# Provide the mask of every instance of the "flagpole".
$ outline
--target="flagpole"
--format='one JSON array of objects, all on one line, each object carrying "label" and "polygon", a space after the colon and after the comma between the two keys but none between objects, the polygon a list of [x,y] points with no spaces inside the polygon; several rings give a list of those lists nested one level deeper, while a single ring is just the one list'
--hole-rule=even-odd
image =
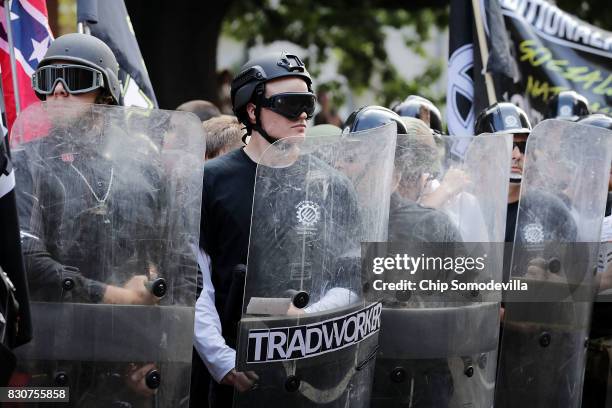
[{"label": "flagpole", "polygon": [[6,28],[8,39],[8,44],[10,59],[11,69],[11,73],[13,85],[13,89],[15,104],[16,113],[19,114],[20,112],[20,99],[18,85],[15,56],[14,51],[14,45],[12,35],[11,18],[10,13],[11,15],[10,6],[11,0],[4,0],[4,7],[6,19]]},{"label": "flagpole", "polygon": [[77,25],[77,32],[83,34],[91,35],[90,27],[85,23],[83,22],[79,22]]},{"label": "flagpole", "polygon": [[494,104],[497,100],[492,76],[486,69],[489,55],[483,21],[480,11],[480,0],[472,0],[472,5],[478,41],[483,70],[489,105]]}]

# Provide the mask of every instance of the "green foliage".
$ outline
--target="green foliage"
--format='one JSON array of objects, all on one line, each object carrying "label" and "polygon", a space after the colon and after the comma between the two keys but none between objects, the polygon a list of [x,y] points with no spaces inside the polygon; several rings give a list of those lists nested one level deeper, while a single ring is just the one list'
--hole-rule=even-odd
[{"label": "green foliage", "polygon": [[[224,25],[224,32],[237,39],[246,41],[248,46],[260,43],[265,44],[280,40],[290,41],[310,51],[312,59],[305,62],[314,76],[318,75],[320,65],[328,60],[328,56],[333,54],[338,62],[338,73],[345,77],[352,91],[358,95],[366,90],[374,91],[377,102],[386,105],[393,101],[400,100],[410,93],[418,93],[439,101],[443,96],[432,95],[429,86],[438,79],[442,71],[442,61],[431,61],[425,71],[412,81],[405,81],[390,63],[384,45],[386,36],[385,31],[388,27],[398,28],[413,27],[415,33],[403,35],[406,45],[423,58],[428,58],[421,44],[429,38],[431,26],[444,27],[448,25],[448,8],[410,10],[410,2],[389,3],[380,1],[356,0],[351,1],[339,0],[243,0],[234,2]],[[341,102],[340,82],[319,84],[328,87],[334,103]]]}]

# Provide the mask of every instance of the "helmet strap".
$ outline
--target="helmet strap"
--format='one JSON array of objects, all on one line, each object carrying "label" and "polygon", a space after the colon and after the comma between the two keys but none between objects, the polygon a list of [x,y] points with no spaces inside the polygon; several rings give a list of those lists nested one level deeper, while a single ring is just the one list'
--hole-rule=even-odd
[{"label": "helmet strap", "polygon": [[251,127],[255,130],[269,143],[272,144],[278,140],[269,135],[263,128],[261,121],[261,109],[262,101],[264,93],[264,87],[259,85],[256,90],[255,105],[255,115],[256,123]]}]

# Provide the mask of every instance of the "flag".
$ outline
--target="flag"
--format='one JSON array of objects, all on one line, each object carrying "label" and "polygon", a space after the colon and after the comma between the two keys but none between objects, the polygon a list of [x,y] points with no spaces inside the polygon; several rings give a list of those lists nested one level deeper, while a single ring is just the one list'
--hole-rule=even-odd
[{"label": "flag", "polygon": [[589,99],[591,111],[612,114],[612,33],[591,25],[560,9],[551,2],[543,0],[498,0],[510,34],[512,48],[521,73],[519,83],[508,90],[511,99],[523,105],[533,124],[543,119],[546,112],[548,100],[562,90],[573,90]]},{"label": "flag", "polygon": [[[31,86],[31,77],[40,61],[44,56],[53,38],[48,22],[46,3],[44,0],[12,0],[10,13],[11,29],[16,68],[17,90],[19,97],[21,110],[38,100]],[[10,57],[9,40],[6,24],[6,12],[3,1],[0,10],[0,64],[2,71],[2,84],[4,91],[5,102],[9,129],[11,128],[16,116],[15,97]]]},{"label": "flag", "polygon": [[12,348],[31,340],[32,331],[29,308],[28,290],[22,254],[15,194],[15,181],[14,172],[11,162],[7,136],[8,132],[5,124],[6,118],[2,94],[0,86],[0,109],[1,113],[0,132],[0,243],[0,266],[7,275],[15,289],[16,300],[20,304],[16,316],[10,316],[7,325],[8,338],[4,340]]},{"label": "flag", "polygon": [[[450,135],[463,136],[471,136],[474,132],[474,123],[478,114],[489,105],[480,48],[478,44],[473,8],[471,0],[451,0],[451,7],[449,27],[449,51],[447,97],[447,122]],[[516,62],[510,51],[510,41],[504,24],[504,20],[498,0],[479,0],[478,4],[484,30],[489,55],[486,65],[486,71],[491,75],[495,88],[495,101],[508,100],[507,84],[516,82],[519,78]],[[453,151],[460,155],[467,146],[466,142],[454,144]]]},{"label": "flag", "polygon": [[112,50],[117,58],[120,67],[119,78],[122,83],[122,105],[127,106],[138,106],[148,108],[157,108],[158,104],[133,30],[125,4],[123,0],[106,0],[102,1],[92,0],[77,0],[77,18],[79,22],[86,23],[90,33],[105,42]]},{"label": "flag", "polygon": [[451,0],[449,28],[449,53],[447,95],[447,123],[449,135],[468,136],[472,135],[475,117],[474,108],[474,36],[473,29],[474,19],[472,9],[471,0]]}]

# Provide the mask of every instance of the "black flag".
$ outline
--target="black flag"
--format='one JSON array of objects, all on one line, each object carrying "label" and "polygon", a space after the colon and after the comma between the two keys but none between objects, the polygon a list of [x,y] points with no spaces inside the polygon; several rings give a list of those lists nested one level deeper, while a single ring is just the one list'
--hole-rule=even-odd
[{"label": "black flag", "polygon": [[15,180],[13,167],[11,163],[8,143],[5,108],[1,85],[0,86],[0,109],[1,113],[0,134],[0,271],[0,330],[0,344],[3,343],[11,349],[29,341],[32,335],[32,330],[30,316],[28,290],[21,248],[20,235],[15,195]]},{"label": "black flag", "polygon": [[102,1],[92,0],[77,0],[77,16],[78,22],[86,24],[91,34],[105,42],[112,50],[117,58],[120,68],[119,78],[122,83],[122,92],[123,106],[137,106],[149,108],[157,108],[158,104],[129,18],[125,4],[123,0],[106,0]]},{"label": "black flag", "polygon": [[[447,103],[447,119],[449,134],[461,136],[473,136],[474,123],[478,114],[489,105],[485,83],[485,78],[473,9],[472,0],[451,0],[448,74]],[[478,5],[486,38],[488,57],[486,68],[494,85],[496,101],[507,100],[509,95],[504,90],[519,79],[516,62],[510,51],[510,43],[498,0],[479,0]],[[465,147],[458,144],[452,147],[455,153],[461,154]]]},{"label": "black flag", "polygon": [[612,33],[586,23],[560,9],[555,5],[544,0],[497,0],[500,4],[512,41],[512,48],[521,73],[520,82],[507,90],[512,101],[521,104],[525,109],[533,123],[538,123],[543,118],[548,100],[562,90],[574,90],[589,99],[591,111],[612,114]]},{"label": "black flag", "polygon": [[475,57],[474,22],[471,0],[451,0],[449,31],[449,51],[448,74],[447,103],[447,120],[449,135],[468,136],[473,134],[474,116],[474,61]]}]

